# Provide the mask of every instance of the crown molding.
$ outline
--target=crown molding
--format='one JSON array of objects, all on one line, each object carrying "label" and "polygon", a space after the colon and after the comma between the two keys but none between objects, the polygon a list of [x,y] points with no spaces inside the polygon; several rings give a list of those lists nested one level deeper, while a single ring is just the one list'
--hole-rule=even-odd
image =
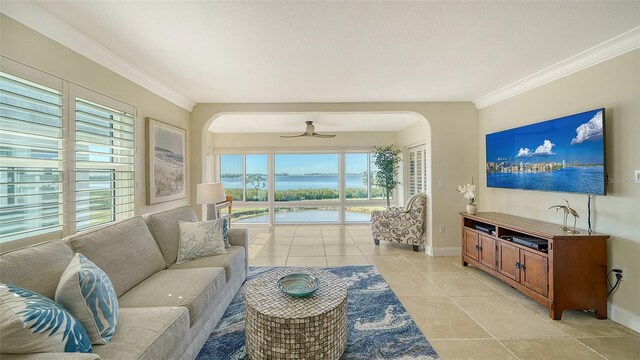
[{"label": "crown molding", "polygon": [[183,95],[174,90],[94,40],[32,1],[4,1],[0,7],[0,12],[34,30],[116,73],[180,107],[191,112],[196,103]]},{"label": "crown molding", "polygon": [[481,97],[473,101],[477,109],[481,109],[538,87],[613,58],[636,49],[640,48],[640,26],[639,26],[613,38],[575,55],[544,69],[504,87]]}]

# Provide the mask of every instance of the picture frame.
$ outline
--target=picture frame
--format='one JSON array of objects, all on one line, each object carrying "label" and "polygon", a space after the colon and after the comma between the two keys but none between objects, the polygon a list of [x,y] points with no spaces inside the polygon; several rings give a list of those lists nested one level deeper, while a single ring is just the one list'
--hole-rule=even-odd
[{"label": "picture frame", "polygon": [[187,167],[186,130],[152,118],[146,117],[147,167],[147,205],[187,198]]}]

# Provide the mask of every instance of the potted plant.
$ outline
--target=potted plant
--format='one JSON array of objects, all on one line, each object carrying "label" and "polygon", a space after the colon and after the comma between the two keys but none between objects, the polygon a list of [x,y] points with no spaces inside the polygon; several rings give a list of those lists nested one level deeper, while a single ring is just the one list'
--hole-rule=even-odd
[{"label": "potted plant", "polygon": [[372,175],[373,185],[381,187],[384,191],[388,208],[390,205],[390,194],[400,183],[397,178],[399,165],[402,160],[401,154],[401,150],[394,145],[391,145],[383,147],[373,147],[372,153],[373,157],[373,161],[377,168],[377,171]]},{"label": "potted plant", "polygon": [[472,184],[467,184],[462,186],[458,186],[457,191],[463,194],[464,198],[467,199],[467,203],[466,207],[467,213],[474,215],[477,211],[477,207],[475,204],[475,194],[476,186]]}]

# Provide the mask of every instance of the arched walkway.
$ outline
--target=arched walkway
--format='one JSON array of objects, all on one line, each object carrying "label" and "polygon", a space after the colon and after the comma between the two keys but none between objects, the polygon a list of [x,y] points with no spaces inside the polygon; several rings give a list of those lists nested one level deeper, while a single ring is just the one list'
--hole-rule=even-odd
[{"label": "arched walkway", "polygon": [[[199,182],[211,181],[212,169],[211,165],[212,163],[212,150],[216,145],[212,143],[208,136],[210,126],[218,119],[225,116],[249,114],[253,115],[260,114],[298,114],[301,112],[275,111],[266,112],[262,111],[248,112],[221,112],[213,115],[199,127],[196,131],[201,132],[201,153],[203,154],[201,166],[202,171],[199,179],[195,179]],[[426,191],[429,199],[427,213],[427,226],[430,230],[432,222],[431,199],[431,171],[430,167],[431,163],[431,129],[428,120],[421,114],[409,111],[395,112],[349,111],[340,112],[341,113],[377,114],[384,113],[390,114],[397,113],[409,114],[417,118],[424,129],[423,134],[413,134],[409,135],[411,138],[410,142],[425,142],[427,150],[426,152],[428,157],[426,163],[427,165],[426,174],[428,178],[426,180],[427,184]],[[431,245],[431,232],[427,230],[425,242]],[[404,189],[400,189],[399,194],[401,202],[404,202]],[[331,113],[336,113],[336,111],[331,111]]]}]

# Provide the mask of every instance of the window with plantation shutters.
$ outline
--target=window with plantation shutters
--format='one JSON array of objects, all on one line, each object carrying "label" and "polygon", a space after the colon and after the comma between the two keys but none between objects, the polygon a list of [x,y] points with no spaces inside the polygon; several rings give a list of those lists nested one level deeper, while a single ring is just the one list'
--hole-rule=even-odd
[{"label": "window with plantation shutters", "polygon": [[34,242],[60,238],[77,232],[135,216],[135,107],[0,56],[0,243],[17,240]]},{"label": "window with plantation shutters", "polygon": [[1,71],[0,76],[0,242],[10,241],[52,232],[62,233],[63,225],[63,162],[64,158],[63,129],[62,82],[57,89],[42,85]]},{"label": "window with plantation shutters", "polygon": [[407,148],[408,166],[407,175],[407,182],[408,186],[406,187],[407,195],[407,199],[419,192],[426,192],[427,184],[427,170],[426,147],[425,145],[420,145],[418,146]]},{"label": "window with plantation shutters", "polygon": [[78,231],[110,222],[128,218],[134,216],[135,164],[135,146],[134,117],[132,112],[110,107],[76,96],[75,105],[75,194],[76,214],[75,227]]}]

